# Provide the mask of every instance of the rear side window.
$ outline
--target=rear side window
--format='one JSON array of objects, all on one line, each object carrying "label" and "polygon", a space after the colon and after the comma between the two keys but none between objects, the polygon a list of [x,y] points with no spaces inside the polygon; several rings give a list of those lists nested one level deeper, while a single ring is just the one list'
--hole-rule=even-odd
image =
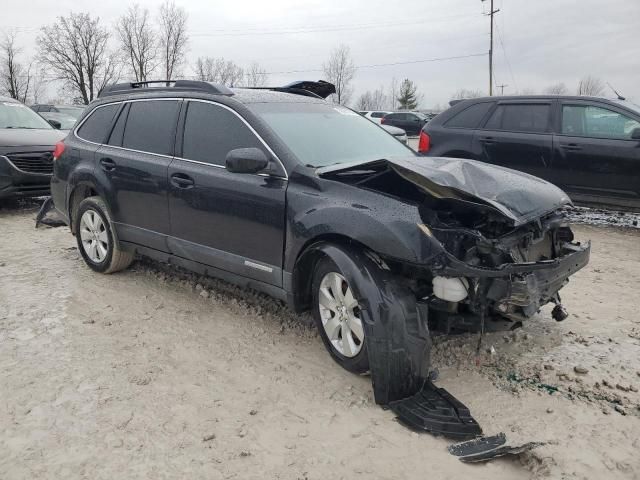
[{"label": "rear side window", "polygon": [[244,122],[232,112],[223,107],[203,102],[189,102],[184,128],[182,158],[218,165],[224,165],[228,152],[237,148],[263,148],[262,144]]},{"label": "rear side window", "polygon": [[546,104],[504,104],[498,106],[493,113],[485,126],[485,129],[496,130],[502,130],[532,133],[543,133],[547,131],[549,117],[550,105]]},{"label": "rear side window", "polygon": [[493,105],[493,102],[483,102],[472,105],[458,113],[444,123],[445,126],[455,128],[467,128],[472,129],[477,128],[481,121]]},{"label": "rear side window", "polygon": [[78,132],[78,136],[82,139],[96,143],[102,143],[104,142],[114,116],[119,107],[120,104],[110,104],[105,106],[96,108],[83,123]]},{"label": "rear side window", "polygon": [[130,106],[123,138],[122,147],[130,149],[164,155],[172,155],[179,104],[176,100],[152,100],[146,101],[132,102]]}]

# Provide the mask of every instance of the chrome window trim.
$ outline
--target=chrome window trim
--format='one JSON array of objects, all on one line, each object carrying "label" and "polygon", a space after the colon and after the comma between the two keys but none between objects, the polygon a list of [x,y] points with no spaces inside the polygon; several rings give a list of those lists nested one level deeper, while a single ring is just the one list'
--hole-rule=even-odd
[{"label": "chrome window trim", "polygon": [[227,169],[225,166],[189,159],[183,157],[160,154],[152,152],[143,151],[86,140],[78,135],[78,131],[87,120],[97,109],[112,105],[148,101],[180,101],[208,103],[221,107],[231,112],[239,118],[257,138],[279,164],[284,172],[284,176],[261,173],[256,174],[259,176],[279,178],[288,180],[288,173],[283,163],[267,143],[245,119],[237,112],[233,109],[221,103],[209,100],[184,97],[185,98],[172,97],[166,98],[153,98],[141,99],[121,100],[103,104],[96,107],[77,125],[73,131],[74,136],[81,141],[91,144],[101,146],[162,157],[175,159],[217,168]]}]

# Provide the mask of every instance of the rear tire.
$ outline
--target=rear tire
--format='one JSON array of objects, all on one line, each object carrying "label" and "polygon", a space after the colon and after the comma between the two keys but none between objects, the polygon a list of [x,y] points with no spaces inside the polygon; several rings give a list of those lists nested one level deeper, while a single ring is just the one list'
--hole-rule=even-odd
[{"label": "rear tire", "polygon": [[134,253],[123,250],[116,245],[115,238],[113,234],[111,218],[106,203],[99,197],[95,196],[84,199],[79,205],[73,222],[78,248],[86,264],[94,271],[107,274],[116,272],[127,268],[134,259]]},{"label": "rear tire", "polygon": [[312,282],[313,314],[318,330],[325,346],[333,359],[341,366],[351,372],[359,374],[366,373],[369,369],[368,355],[363,323],[357,303],[353,296],[353,291],[343,274],[334,262],[327,257],[323,257],[318,263],[315,269]]}]

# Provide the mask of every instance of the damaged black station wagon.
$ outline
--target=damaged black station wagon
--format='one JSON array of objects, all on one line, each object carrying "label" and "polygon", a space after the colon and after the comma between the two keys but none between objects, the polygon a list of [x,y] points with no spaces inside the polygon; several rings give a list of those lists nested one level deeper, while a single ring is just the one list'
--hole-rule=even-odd
[{"label": "damaged black station wagon", "polygon": [[[570,276],[588,263],[589,246],[576,243],[561,210],[571,202],[565,193],[551,184],[527,174],[469,160],[420,157],[381,128],[347,108],[327,103],[323,98],[335,91],[327,82],[301,82],[274,89],[232,89],[199,81],[113,84],[88,109],[68,137],[56,146],[52,192],[55,208],[70,226],[85,262],[95,271],[109,273],[126,268],[137,253],[262,291],[285,301],[298,312],[311,308],[327,350],[338,364],[355,373],[371,372],[376,401],[401,412],[418,426],[431,398],[423,389],[429,384],[430,331],[485,331],[500,325],[515,325],[533,316],[545,303],[556,303],[552,316],[561,321],[566,316],[558,293]],[[455,407],[455,400],[442,393],[438,399]],[[430,429],[444,431],[449,427],[437,421]]]}]

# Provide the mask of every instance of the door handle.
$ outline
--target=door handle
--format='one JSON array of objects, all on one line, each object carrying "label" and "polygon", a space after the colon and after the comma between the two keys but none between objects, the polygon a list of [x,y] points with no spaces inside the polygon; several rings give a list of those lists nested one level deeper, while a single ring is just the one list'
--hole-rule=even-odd
[{"label": "door handle", "polygon": [[480,140],[483,143],[488,144],[492,144],[496,143],[495,139],[492,137],[481,137]]},{"label": "door handle", "polygon": [[106,171],[111,171],[115,170],[116,166],[116,163],[110,158],[105,157],[100,159],[100,163],[102,168]]},{"label": "door handle", "polygon": [[571,151],[577,151],[582,150],[582,147],[579,145],[574,143],[571,143],[567,144],[561,144],[560,147],[566,150]]},{"label": "door handle", "polygon": [[184,174],[178,173],[174,173],[171,177],[171,181],[172,185],[177,186],[175,187],[186,189],[184,188],[189,188],[193,187],[195,183],[192,178]]}]

